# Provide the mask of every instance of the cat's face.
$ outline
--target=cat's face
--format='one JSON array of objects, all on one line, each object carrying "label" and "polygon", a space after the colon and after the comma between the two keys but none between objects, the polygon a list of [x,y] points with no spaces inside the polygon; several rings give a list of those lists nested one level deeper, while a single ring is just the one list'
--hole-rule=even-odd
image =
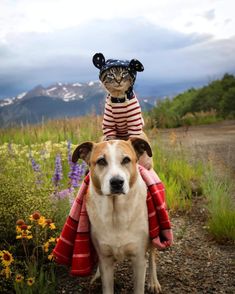
[{"label": "cat's face", "polygon": [[126,90],[127,92],[129,88],[133,86],[134,81],[132,77],[126,69],[122,67],[113,67],[103,72],[100,78],[102,83],[108,92],[114,97],[118,97],[125,96]]}]

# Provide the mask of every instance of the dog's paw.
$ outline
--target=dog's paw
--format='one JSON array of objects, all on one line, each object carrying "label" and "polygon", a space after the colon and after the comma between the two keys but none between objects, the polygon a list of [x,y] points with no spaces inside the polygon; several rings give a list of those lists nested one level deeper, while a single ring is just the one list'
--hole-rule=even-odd
[{"label": "dog's paw", "polygon": [[151,293],[157,294],[162,293],[161,286],[159,282],[157,280],[154,284],[154,282],[149,282],[148,287],[148,291]]}]

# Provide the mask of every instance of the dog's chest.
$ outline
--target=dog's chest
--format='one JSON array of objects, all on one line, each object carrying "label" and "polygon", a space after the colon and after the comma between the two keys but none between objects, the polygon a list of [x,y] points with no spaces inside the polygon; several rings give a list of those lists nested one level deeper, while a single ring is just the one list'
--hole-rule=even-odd
[{"label": "dog's chest", "polygon": [[113,255],[115,259],[120,260],[131,255],[134,255],[138,251],[140,247],[145,247],[148,241],[148,223],[146,201],[146,194],[147,192],[145,187],[141,187],[141,189],[137,189],[132,195],[123,195],[110,197],[104,196],[97,196],[92,195],[87,203],[87,208],[91,225],[92,238],[95,246],[99,250],[101,254],[106,256]]}]

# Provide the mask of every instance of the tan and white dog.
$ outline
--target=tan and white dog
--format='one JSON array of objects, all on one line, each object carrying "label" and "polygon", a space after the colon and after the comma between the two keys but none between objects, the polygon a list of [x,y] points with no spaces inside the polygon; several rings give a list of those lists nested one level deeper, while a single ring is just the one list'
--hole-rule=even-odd
[{"label": "tan and white dog", "polygon": [[91,225],[91,237],[99,258],[99,266],[102,283],[103,294],[110,294],[114,293],[114,264],[126,258],[130,259],[132,263],[134,276],[134,294],[144,294],[147,257],[147,252],[150,248],[149,261],[149,287],[151,292],[156,293],[160,292],[161,288],[157,278],[154,250],[151,246],[149,237],[147,207],[146,202],[147,190],[146,185],[139,173],[137,162],[139,157],[146,151],[150,157],[152,155],[151,148],[145,140],[138,138],[132,138],[128,141],[118,140],[114,140],[98,143],[86,142],[78,146],[73,154],[73,162],[75,162],[80,158],[86,161],[89,165],[91,179],[88,194],[86,200],[86,205],[89,218]]}]

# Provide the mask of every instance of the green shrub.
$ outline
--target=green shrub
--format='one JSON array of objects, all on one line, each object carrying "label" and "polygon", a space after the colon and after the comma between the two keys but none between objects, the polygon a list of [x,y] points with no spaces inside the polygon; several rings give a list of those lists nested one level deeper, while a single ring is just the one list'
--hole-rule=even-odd
[{"label": "green shrub", "polygon": [[51,200],[49,196],[52,192],[52,189],[44,186],[38,187],[36,186],[33,178],[28,177],[22,177],[22,173],[25,173],[19,169],[17,172],[17,170],[13,173],[11,177],[7,175],[0,173],[0,235],[2,240],[12,241],[15,237],[15,223],[18,218],[26,218],[30,211],[39,210],[44,214],[48,215],[49,217],[53,216],[52,208],[52,204]]}]

